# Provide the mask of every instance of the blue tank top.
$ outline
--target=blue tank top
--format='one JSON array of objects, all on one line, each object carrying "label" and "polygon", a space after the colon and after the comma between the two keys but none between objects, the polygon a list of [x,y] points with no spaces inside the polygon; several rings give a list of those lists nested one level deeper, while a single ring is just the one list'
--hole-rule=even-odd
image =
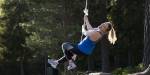
[{"label": "blue tank top", "polygon": [[83,53],[87,55],[93,54],[92,53],[96,45],[96,43],[91,40],[90,39],[89,37],[85,37],[79,44],[78,42],[78,49]]}]

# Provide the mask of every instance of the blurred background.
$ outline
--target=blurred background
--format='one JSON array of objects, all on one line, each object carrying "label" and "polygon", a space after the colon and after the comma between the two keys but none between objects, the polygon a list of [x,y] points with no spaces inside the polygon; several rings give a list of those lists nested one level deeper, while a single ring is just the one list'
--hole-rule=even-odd
[{"label": "blurred background", "polygon": [[[84,17],[83,8],[84,10],[86,0],[0,0],[0,75],[44,75],[46,71],[45,67],[47,66],[47,59],[52,58],[57,59],[63,55],[61,48],[61,43],[68,41],[73,43],[77,43],[80,41],[81,33],[81,27],[83,23],[83,15]],[[87,57],[79,57],[77,61],[77,68],[76,73],[89,71],[94,72],[98,71],[107,72],[111,72],[115,75],[126,75],[126,73],[131,73],[136,72],[141,70],[143,57],[144,43],[144,4],[144,0],[88,0],[89,18],[91,24],[94,28],[104,22],[108,21],[112,22],[116,31],[118,39],[115,45],[109,44],[106,39],[102,42],[98,43],[96,48],[91,56]],[[67,75],[66,66],[62,64],[59,68],[59,72],[63,75]]]}]

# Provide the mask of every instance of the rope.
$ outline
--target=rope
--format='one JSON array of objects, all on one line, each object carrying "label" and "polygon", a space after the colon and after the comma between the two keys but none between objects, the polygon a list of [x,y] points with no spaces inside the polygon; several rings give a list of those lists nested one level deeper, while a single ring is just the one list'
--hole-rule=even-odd
[{"label": "rope", "polygon": [[[88,0],[86,0],[86,2],[85,7],[83,11],[85,15],[83,16],[87,15],[88,17],[88,9],[87,8],[88,4]],[[82,41],[84,35],[82,33],[81,38],[80,42],[81,41]],[[85,20],[84,23],[83,25],[85,25]],[[87,12],[84,11],[87,10]]]},{"label": "rope", "polygon": [[85,8],[84,11],[85,15],[89,16],[88,15],[88,9],[87,8],[88,4],[88,0],[86,0]]},{"label": "rope", "polygon": [[86,1],[85,9],[87,9],[87,4],[88,6],[87,0]]}]

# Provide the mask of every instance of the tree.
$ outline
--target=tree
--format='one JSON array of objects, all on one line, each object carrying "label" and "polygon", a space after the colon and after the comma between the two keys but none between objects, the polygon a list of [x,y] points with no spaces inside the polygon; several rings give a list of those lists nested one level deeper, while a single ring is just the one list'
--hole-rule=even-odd
[{"label": "tree", "polygon": [[144,29],[143,24],[144,26],[143,18],[144,20],[144,9],[143,5],[144,1],[142,0],[126,0],[128,1],[122,0],[111,0],[109,8],[110,9],[109,16],[110,14],[109,18],[113,21],[114,26],[116,30],[118,39],[116,44],[113,47],[111,51],[111,58],[114,62],[111,61],[112,65],[115,67],[131,67],[135,66],[141,62],[142,62],[143,42],[143,38],[144,32],[143,34]]},{"label": "tree", "polygon": [[150,9],[149,4],[150,6],[150,0],[145,0],[145,14],[144,27],[144,50],[143,54],[144,52],[143,58],[143,62],[145,70],[142,72],[135,73],[133,74],[129,74],[132,75],[150,75]]},{"label": "tree", "polygon": [[[111,71],[108,69],[110,68],[109,65],[109,51],[108,44],[109,44],[107,39],[105,39],[105,36],[97,45],[97,47],[94,52],[92,56],[89,56],[90,60],[89,58],[89,63],[88,67],[89,65],[89,70],[92,70],[95,69],[93,70],[97,69],[95,70],[101,69],[102,72],[107,72]],[[91,25],[92,23],[93,27],[97,27],[98,26],[102,23],[108,21],[107,19],[107,15],[108,13],[106,8],[107,0],[94,0],[96,1],[89,0],[89,14],[90,12],[89,18],[91,21]],[[92,65],[96,63],[98,65]]]},{"label": "tree", "polygon": [[[39,75],[39,74],[43,75],[44,69],[44,56],[48,56],[45,54],[48,54],[50,58],[57,58],[62,55],[61,46],[62,42],[66,41],[70,41],[74,43],[78,42],[80,39],[81,30],[81,26],[83,23],[83,15],[84,15],[83,11],[85,4],[85,0],[0,0],[5,2],[2,6],[2,8],[4,11],[4,15],[2,18],[0,15],[0,73],[4,75],[10,75],[13,71],[17,75]],[[113,46],[113,50],[109,49],[109,45],[107,39],[104,39],[102,43],[98,43],[96,49],[92,55],[91,55],[89,60],[89,64],[85,60],[87,59],[79,58],[84,60],[78,61],[78,71],[85,71],[89,66],[89,70],[96,71],[100,71],[102,68],[102,72],[110,72],[109,68],[114,69],[114,67],[125,67],[131,65],[136,65],[141,60],[143,47],[143,28],[142,20],[143,20],[141,7],[143,0],[88,0],[89,19],[93,27],[96,27],[103,22],[107,21],[107,18],[112,21],[117,29],[118,40],[115,46]],[[112,56],[110,62],[108,59],[110,55]],[[109,67],[109,61],[111,65],[113,65]],[[13,65],[15,67],[9,67]],[[63,69],[61,66],[61,72]],[[1,13],[1,7],[0,10]]]},{"label": "tree", "polygon": [[145,68],[148,68],[144,71],[144,75],[149,75],[150,73],[150,65],[149,67],[150,63],[150,9],[149,4],[150,6],[150,0],[146,0],[145,3],[145,20],[144,24],[145,22],[144,27],[144,50],[143,63]]},{"label": "tree", "polygon": [[[105,36],[101,39],[101,61],[102,65],[101,63],[102,67],[102,72],[109,73],[110,71],[110,66],[109,55],[110,57],[109,53],[110,49],[110,45],[108,39],[107,40],[107,35],[103,35]],[[108,0],[101,0],[100,3],[101,6],[102,4],[101,9],[102,14],[100,15],[104,15],[101,17],[102,19],[101,18],[102,22],[106,22],[108,20],[106,18],[108,13],[106,7],[107,3],[106,5],[107,1]]]},{"label": "tree", "polygon": [[[28,22],[30,20],[27,18],[26,11],[28,11],[28,7],[25,1],[24,0],[20,1],[17,0],[13,1],[6,0],[3,6],[3,9],[5,13],[4,17],[3,21],[4,19],[6,29],[5,32],[2,36],[4,40],[2,43],[5,47],[6,45],[6,50],[3,55],[5,59],[2,61],[6,62],[4,63],[4,67],[6,70],[7,71],[3,73],[6,74],[9,72],[12,73],[13,71],[16,75],[20,74],[18,75],[24,75],[24,62],[26,61],[26,57],[25,54],[28,53],[28,52],[25,41],[26,37],[30,36],[29,35],[26,31],[24,27],[25,27],[24,22]],[[17,70],[12,70],[12,72],[10,66],[15,66],[14,68]]]},{"label": "tree", "polygon": [[150,9],[149,4],[150,6],[150,1],[148,0],[146,0],[145,5],[145,18],[144,31],[144,53],[143,62],[145,67],[149,67],[148,66],[150,63],[150,58],[149,60],[150,56]]}]

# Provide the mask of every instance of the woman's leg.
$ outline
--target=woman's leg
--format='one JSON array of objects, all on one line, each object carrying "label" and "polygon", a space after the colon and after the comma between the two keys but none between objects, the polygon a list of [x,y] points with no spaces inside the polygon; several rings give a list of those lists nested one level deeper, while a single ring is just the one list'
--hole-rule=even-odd
[{"label": "woman's leg", "polygon": [[[73,61],[75,57],[74,56],[75,53],[73,53],[72,49],[74,49],[73,45],[72,45],[69,43],[64,43],[62,44],[62,48],[64,55],[65,56],[63,56],[57,60],[48,60],[48,63],[51,64],[52,67],[55,68],[56,68],[59,63],[63,63],[67,61],[69,61],[69,63],[68,68],[69,66],[68,70],[73,69],[76,67],[76,66]],[[73,60],[72,58],[73,56]],[[72,62],[71,63],[71,61],[72,61]]]},{"label": "woman's leg", "polygon": [[63,43],[62,46],[62,51],[63,49],[64,56],[63,56],[59,59],[58,60],[59,63],[63,63],[69,60],[73,60],[72,59],[74,53],[70,50],[74,48],[70,43]]},{"label": "woman's leg", "polygon": [[63,56],[57,60],[59,63],[63,63],[67,61],[72,59],[73,54],[71,52],[67,51],[65,51],[64,56]]}]

